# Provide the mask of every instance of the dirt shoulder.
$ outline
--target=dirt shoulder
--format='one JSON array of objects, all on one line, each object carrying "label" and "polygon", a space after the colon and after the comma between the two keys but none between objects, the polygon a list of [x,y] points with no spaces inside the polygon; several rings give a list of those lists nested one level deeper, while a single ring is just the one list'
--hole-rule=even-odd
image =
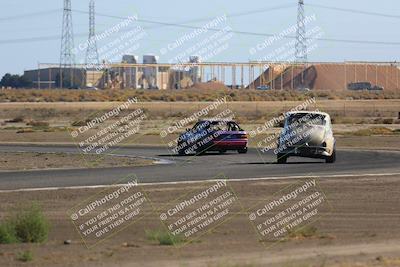
[{"label": "dirt shoulder", "polygon": [[[53,225],[47,244],[38,244],[0,245],[0,266],[27,266],[15,259],[17,252],[28,250],[32,251],[34,256],[31,266],[223,266],[398,266],[400,259],[399,247],[400,243],[400,213],[398,188],[400,188],[400,176],[379,176],[364,178],[332,178],[320,180],[318,184],[330,205],[320,206],[318,217],[308,225],[315,228],[310,234],[302,236],[296,235],[280,240],[262,240],[249,220],[248,210],[268,202],[271,196],[283,189],[303,180],[288,180],[233,182],[228,183],[240,202],[240,206],[234,206],[230,211],[232,217],[201,235],[192,241],[176,247],[172,245],[161,245],[147,234],[165,228],[160,219],[160,213],[176,201],[180,197],[186,197],[210,185],[205,183],[188,185],[177,184],[171,185],[154,185],[138,186],[152,203],[141,210],[143,217],[116,234],[89,249],[84,246],[81,238],[71,222],[67,211],[89,197],[102,193],[102,189],[61,190],[41,192],[26,192],[0,193],[0,214],[1,218],[20,203],[38,202]],[[67,239],[71,240],[70,246],[62,243]],[[87,244],[95,244],[89,240]]]},{"label": "dirt shoulder", "polygon": [[337,136],[337,144],[338,148],[357,149],[355,148],[367,149],[398,150],[400,150],[400,136],[361,136],[363,137],[355,136]]},{"label": "dirt shoulder", "polygon": [[63,169],[86,168],[111,167],[134,166],[145,166],[153,164],[152,160],[130,157],[124,157],[87,155],[83,156],[79,154],[61,153],[53,153],[9,152],[0,152],[0,171],[11,170],[29,170],[52,169]]}]

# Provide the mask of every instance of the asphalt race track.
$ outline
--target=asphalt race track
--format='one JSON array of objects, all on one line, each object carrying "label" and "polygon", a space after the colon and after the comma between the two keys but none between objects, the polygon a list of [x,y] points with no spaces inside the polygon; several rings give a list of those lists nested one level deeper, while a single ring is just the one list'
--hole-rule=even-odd
[{"label": "asphalt race track", "polygon": [[[171,182],[182,181],[193,181],[213,179],[220,173],[231,179],[266,178],[270,177],[295,178],[295,176],[322,176],[369,175],[369,176],[393,173],[400,173],[400,152],[338,150],[337,155],[337,162],[333,164],[326,164],[323,160],[300,158],[289,158],[288,164],[281,165],[275,164],[275,157],[273,153],[261,155],[256,149],[250,149],[247,154],[239,154],[235,152],[229,152],[225,154],[211,153],[200,156],[172,156],[165,147],[123,147],[113,151],[112,154],[151,158],[158,159],[162,163],[153,166],[137,167],[126,167],[83,169],[65,169],[22,171],[0,171],[0,190],[9,190],[33,188],[109,185],[129,175],[136,175],[141,183]],[[76,146],[52,145],[0,145],[0,151],[11,152],[55,152],[78,153]]]}]

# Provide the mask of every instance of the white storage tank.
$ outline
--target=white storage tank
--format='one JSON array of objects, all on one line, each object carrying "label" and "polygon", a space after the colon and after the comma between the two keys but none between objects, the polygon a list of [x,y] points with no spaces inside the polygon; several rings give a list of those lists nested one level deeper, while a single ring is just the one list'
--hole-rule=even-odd
[{"label": "white storage tank", "polygon": [[200,68],[197,64],[201,62],[199,56],[194,55],[189,57],[189,63],[193,64],[193,67],[190,68],[190,73],[193,83],[197,83],[201,81],[201,75]]},{"label": "white storage tank", "polygon": [[[154,67],[144,67],[143,74],[148,84],[149,89],[157,89],[157,85],[158,67],[156,66]],[[159,58],[158,56],[152,55],[144,55],[143,58],[143,64],[158,64]]]},{"label": "white storage tank", "polygon": [[[138,76],[137,78],[138,68],[136,67],[124,66],[123,69],[123,87],[126,88],[134,88],[134,89],[138,88],[138,82],[137,84]],[[139,57],[135,55],[123,55],[122,59],[122,63],[127,64],[137,64],[139,59]]]}]

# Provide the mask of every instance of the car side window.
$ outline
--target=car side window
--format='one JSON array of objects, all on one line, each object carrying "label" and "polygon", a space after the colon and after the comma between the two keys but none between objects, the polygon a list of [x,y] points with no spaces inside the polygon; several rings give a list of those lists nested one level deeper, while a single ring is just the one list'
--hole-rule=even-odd
[{"label": "car side window", "polygon": [[235,123],[233,122],[229,124],[229,131],[239,131],[240,129],[240,127]]}]

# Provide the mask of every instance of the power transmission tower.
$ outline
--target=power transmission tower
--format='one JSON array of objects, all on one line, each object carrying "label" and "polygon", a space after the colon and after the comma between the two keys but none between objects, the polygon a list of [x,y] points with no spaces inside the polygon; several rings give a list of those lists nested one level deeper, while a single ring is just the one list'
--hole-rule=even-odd
[{"label": "power transmission tower", "polygon": [[60,56],[60,68],[65,68],[73,66],[75,63],[75,58],[73,53],[74,43],[73,30],[72,19],[71,0],[64,0],[63,22],[62,29],[61,47]]},{"label": "power transmission tower", "polygon": [[[75,57],[73,52],[74,46],[73,28],[72,21],[72,17],[71,0],[64,0],[63,22],[62,29],[60,60],[59,85],[60,89],[65,85],[68,87],[73,87],[73,67],[75,64]],[[64,76],[67,76],[66,70],[69,69],[69,85],[66,84],[64,84]]]},{"label": "power transmission tower", "polygon": [[304,4],[304,0],[299,0],[298,5],[297,23],[296,44],[296,61],[299,63],[306,63],[307,61],[307,39],[306,34],[305,15]]},{"label": "power transmission tower", "polygon": [[99,63],[99,57],[97,47],[97,43],[95,33],[95,2],[94,0],[90,0],[89,5],[89,32],[88,45],[86,53],[86,65],[87,69],[90,65],[92,67]]}]

